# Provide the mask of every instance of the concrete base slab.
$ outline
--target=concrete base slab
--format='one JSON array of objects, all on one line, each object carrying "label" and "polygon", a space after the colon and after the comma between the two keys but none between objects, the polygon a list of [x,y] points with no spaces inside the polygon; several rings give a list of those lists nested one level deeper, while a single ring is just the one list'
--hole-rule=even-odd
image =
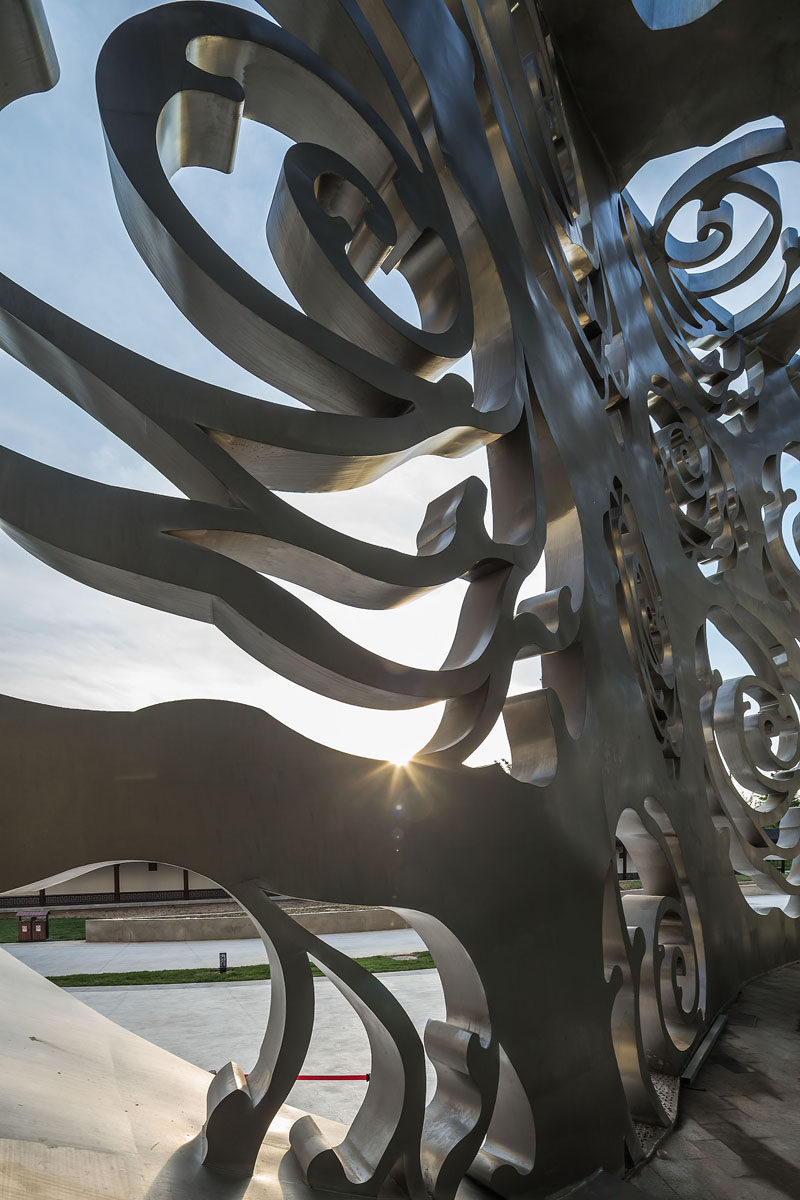
[{"label": "concrete base slab", "polygon": [[183,1200],[232,1195],[253,1198],[274,1194],[266,1180],[276,1181],[279,1170],[295,1187],[303,1185],[291,1163],[284,1164],[286,1134],[294,1112],[283,1113],[259,1161],[259,1170],[250,1187],[232,1192],[218,1185],[199,1164],[196,1140],[204,1115],[209,1075],[113,1024],[4,953],[0,957],[0,1003],[4,1015],[0,1035],[4,1102],[0,1109],[0,1175],[4,1200],[145,1200]]},{"label": "concrete base slab", "polygon": [[[112,943],[252,939],[254,935],[254,924],[244,912],[195,916],[86,918],[86,942],[114,942]],[[407,923],[395,913],[381,908],[345,909],[293,914],[297,924],[315,934],[338,934],[400,929],[408,928]]]},{"label": "concrete base slab", "polygon": [[227,914],[194,916],[86,918],[86,941],[90,943],[116,943],[252,939],[255,935],[254,924],[244,912]]}]

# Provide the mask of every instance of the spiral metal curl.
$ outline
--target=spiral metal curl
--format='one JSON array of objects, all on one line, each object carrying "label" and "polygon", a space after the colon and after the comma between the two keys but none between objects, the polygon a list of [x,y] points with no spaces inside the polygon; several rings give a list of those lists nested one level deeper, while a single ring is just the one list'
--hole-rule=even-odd
[{"label": "spiral metal curl", "polygon": [[[54,568],[101,590],[214,625],[259,662],[336,701],[393,710],[443,701],[440,727],[406,769],[335,753],[245,706],[196,701],[130,714],[74,713],[0,696],[0,769],[16,797],[0,862],[4,891],[120,857],[178,861],[217,879],[257,918],[271,960],[273,1000],[259,1062],[249,1078],[228,1063],[211,1084],[201,1148],[208,1169],[247,1176],[303,1059],[314,1022],[310,955],[362,1019],[372,1052],[371,1084],[357,1117],[337,1138],[309,1114],[292,1123],[291,1144],[308,1186],[375,1196],[396,1186],[410,1196],[450,1200],[467,1177],[506,1197],[548,1195],[645,1152],[635,1124],[670,1125],[654,1076],[675,1078],[713,1015],[748,977],[800,953],[797,790],[800,779],[800,583],[782,528],[794,491],[780,479],[780,458],[800,446],[796,232],[785,224],[771,167],[794,153],[786,129],[758,129],[710,150],[667,189],[650,223],[612,174],[612,165],[653,151],[633,109],[622,109],[614,129],[598,128],[579,49],[609,32],[658,71],[659,27],[687,54],[699,45],[710,74],[731,44],[724,7],[651,5],[645,22],[624,8],[559,0],[263,0],[275,24],[229,4],[169,4],[143,11],[111,34],[97,64],[98,100],[116,201],[133,245],[177,307],[222,353],[299,404],[282,406],[171,371],[92,332],[0,275],[0,346],[117,434],[175,483],[185,499],[106,487],[0,449],[0,521],[16,541]],[[266,241],[298,308],[285,303],[224,253],[181,203],[170,179],[186,166],[232,171],[242,120],[264,123],[290,139],[268,210]],[[425,939],[440,969],[447,1014],[419,1035],[387,986],[278,912],[270,890],[401,912]],[[345,535],[291,507],[280,493],[357,490],[416,457],[457,457],[486,449],[491,487],[471,476],[427,504],[410,554]],[[357,608],[390,609],[458,579],[466,585],[456,633],[439,669],[420,670],[345,637],[280,581]],[[20,96],[55,82],[53,55],[40,34],[37,54],[0,35],[0,96]],[[376,270],[401,272],[417,301],[419,323],[403,320],[368,286]],[[511,750],[508,771],[462,765],[503,716]],[[721,127],[713,88],[685,133],[690,145],[711,142]],[[733,289],[753,283],[770,258],[780,259],[773,282],[741,312],[725,306]],[[612,860],[617,836],[631,854],[642,888],[622,893]],[[736,197],[763,212],[746,245],[736,241]],[[745,659],[712,666],[710,625]],[[695,240],[675,237],[675,216],[698,202]],[[542,680],[522,689],[513,668],[539,659]],[[47,833],[34,846],[23,820],[34,803]],[[436,1095],[424,1106],[424,1053],[436,1067]],[[623,76],[594,99],[598,110],[626,94]],[[451,369],[470,354],[474,386]],[[564,848],[578,867],[564,888]]]}]

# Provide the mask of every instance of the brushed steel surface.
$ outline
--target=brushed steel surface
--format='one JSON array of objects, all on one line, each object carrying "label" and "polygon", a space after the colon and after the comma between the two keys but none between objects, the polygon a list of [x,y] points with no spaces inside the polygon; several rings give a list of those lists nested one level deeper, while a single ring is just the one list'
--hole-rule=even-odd
[{"label": "brushed steel surface", "polygon": [[[338,1144],[308,1115],[294,1124],[289,1140],[310,1187],[373,1196],[390,1185],[445,1200],[470,1181],[502,1196],[542,1196],[603,1171],[619,1175],[669,1117],[658,1091],[680,1075],[719,1010],[748,978],[800,955],[800,777],[800,583],[783,526],[795,494],[781,480],[781,455],[799,456],[797,231],[786,227],[770,165],[793,159],[797,72],[792,58],[765,102],[767,61],[800,35],[800,19],[772,0],[690,4],[535,0],[263,0],[279,26],[228,4],[165,4],[126,21],[108,39],[97,65],[97,93],[117,205],[134,246],[179,310],[227,356],[307,406],[293,410],[171,371],[109,341],[0,276],[0,345],[121,437],[182,489],[184,500],[109,487],[0,450],[0,522],[11,537],[54,568],[104,591],[215,625],[260,662],[333,699],[392,710],[445,700],[440,728],[407,768],[336,753],[246,706],[196,700],[128,713],[75,712],[2,697],[0,768],[13,804],[5,819],[0,886],[11,890],[77,867],[127,859],[170,861],[218,880],[253,914],[269,951],[273,997],[261,1057],[249,1079],[232,1063],[211,1084],[202,1144],[208,1168],[245,1177],[301,1065],[314,1023],[310,954],[363,1019],[373,1052],[372,1074],[362,1109]],[[266,123],[291,138],[266,222],[268,243],[301,312],[234,263],[185,209],[169,178],[187,164],[231,171],[242,119]],[[421,1039],[382,983],[273,906],[266,891],[396,909],[427,942],[441,973],[447,1012]],[[487,447],[494,528],[485,530],[486,487],[474,477],[430,502],[412,555],[361,542],[293,509],[277,492],[355,489],[417,455],[455,456]],[[279,584],[283,579],[355,607],[387,609],[459,577],[468,584],[454,641],[440,670],[423,670],[364,649]],[[621,185],[652,155],[714,141],[736,125],[774,113],[786,127],[755,129],[710,152],[667,188],[651,223]],[[366,285],[375,269],[401,271],[419,305],[419,328],[399,318]],[[502,714],[512,750],[510,770],[462,766]],[[712,626],[743,656],[749,674],[723,680],[708,649]],[[739,312],[725,307],[732,289],[753,281],[772,253],[781,258],[774,279]],[[540,656],[542,688],[508,696],[514,662]],[[642,890],[621,892],[615,867],[618,836],[640,875]],[[737,238],[736,196],[762,210],[751,237]],[[673,234],[674,214],[699,201],[695,240]],[[424,1052],[436,1065],[438,1090],[426,1110]],[[522,584],[543,559],[545,591],[527,597]],[[475,385],[446,370],[471,352]],[[33,805],[49,833],[26,822]],[[745,899],[735,872],[754,880]]]},{"label": "brushed steel surface", "polygon": [[59,79],[59,65],[41,0],[3,0],[0,13],[0,109],[23,96],[52,89]]}]

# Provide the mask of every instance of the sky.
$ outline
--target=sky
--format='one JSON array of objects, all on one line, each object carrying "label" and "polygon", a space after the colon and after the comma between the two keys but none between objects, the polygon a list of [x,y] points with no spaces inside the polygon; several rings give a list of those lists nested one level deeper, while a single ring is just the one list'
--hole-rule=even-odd
[{"label": "sky", "polygon": [[[158,362],[204,379],[284,403],[292,402],[223,356],[198,333],[166,297],[127,237],[113,197],[94,91],[94,66],[103,41],[122,20],[153,5],[125,0],[46,0],[46,10],[62,74],[55,91],[24,98],[0,112],[0,261],[4,273],[71,316]],[[387,713],[335,703],[288,682],[250,658],[213,627],[109,597],[56,573],[0,534],[0,692],[42,702],[91,709],[132,709],[179,698],[217,698],[257,705],[308,736],[352,753],[403,761],[424,744],[437,726],[442,706]],[[101,482],[175,495],[173,486],[121,441],[0,350],[0,443],[46,463]],[[232,176],[196,168],[181,171],[172,182],[187,206],[230,255],[283,298],[294,303],[272,261],[263,232],[287,138],[245,120]],[[472,473],[487,481],[485,451],[460,460],[418,459],[369,486],[344,493],[286,496],[291,503],[334,527],[374,542],[414,552],[415,535],[429,501]],[[369,647],[413,666],[438,667],[449,647],[465,585],[456,581],[428,596],[389,612],[368,612],[306,596],[335,627]],[[690,161],[691,153],[644,173],[634,193],[643,210],[652,212],[665,185]],[[403,318],[419,323],[413,299],[401,275],[377,273],[376,290]],[[505,735],[500,725],[470,761],[476,764],[509,757]],[[537,659],[516,668],[512,691],[528,690],[540,680]],[[541,570],[527,581],[528,595],[543,585]],[[239,6],[264,15],[258,4],[244,0]],[[455,367],[469,378],[469,363]]]}]

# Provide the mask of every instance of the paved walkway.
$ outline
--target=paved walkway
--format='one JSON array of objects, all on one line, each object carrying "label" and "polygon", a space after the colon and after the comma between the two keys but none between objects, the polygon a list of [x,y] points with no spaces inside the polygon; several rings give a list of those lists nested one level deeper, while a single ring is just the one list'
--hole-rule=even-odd
[{"label": "paved walkway", "polygon": [[[120,1025],[188,1061],[207,1070],[215,1070],[232,1060],[248,1073],[256,1061],[266,1025],[270,995],[269,981],[202,984],[110,987],[68,989],[74,996]],[[351,1007],[327,979],[314,979],[316,1017],[309,1051],[301,1074],[361,1074],[370,1071],[370,1050],[365,1030]],[[438,972],[433,970],[381,974],[380,979],[400,1001],[421,1035],[429,1018],[444,1019],[444,1003]],[[363,1099],[367,1084],[356,1081],[300,1082],[292,1089],[286,1103],[335,1120],[351,1122]],[[428,1063],[429,1096],[433,1088],[434,1072]],[[340,937],[358,937],[364,935],[336,935]]]},{"label": "paved walkway", "polygon": [[636,1187],[655,1200],[797,1200],[800,1196],[800,962],[773,972],[746,987],[729,1011],[728,1025],[692,1088],[682,1090],[677,1127],[653,1161],[632,1180]]},{"label": "paved walkway", "polygon": [[[729,1012],[729,1023],[692,1089],[682,1091],[677,1128],[654,1159],[628,1185],[653,1200],[800,1200],[800,964],[793,964],[747,986]],[[256,1060],[267,1017],[271,985],[266,981],[252,983],[71,989],[74,995],[124,1027],[201,1067],[215,1070],[231,1059],[248,1071]],[[215,965],[220,948],[229,953],[229,964],[264,960],[260,943],[230,942],[124,944],[48,943],[6,947],[11,953],[48,974],[87,970],[127,970],[178,965]],[[363,1073],[369,1070],[369,1049],[362,1025],[330,982],[320,978],[314,983],[317,1013],[315,1030],[303,1074]],[[350,1121],[364,1096],[364,1083],[348,1082],[298,1082],[288,1099],[291,1104],[337,1120]],[[441,987],[435,970],[383,975],[381,980],[402,1002],[420,1033],[429,1018],[443,1017]],[[324,939],[354,955],[411,952],[422,945],[410,930],[330,936]]]},{"label": "paved walkway", "polygon": [[[214,941],[179,941],[136,943],[101,943],[74,941],[6,944],[2,948],[41,974],[49,976],[79,973],[96,973],[205,967],[218,967],[220,951],[228,954],[228,967],[250,965],[267,961],[263,943],[258,938]],[[411,928],[360,933],[322,935],[321,939],[353,957],[365,957],[384,954],[406,954],[426,949],[422,940]]]}]

